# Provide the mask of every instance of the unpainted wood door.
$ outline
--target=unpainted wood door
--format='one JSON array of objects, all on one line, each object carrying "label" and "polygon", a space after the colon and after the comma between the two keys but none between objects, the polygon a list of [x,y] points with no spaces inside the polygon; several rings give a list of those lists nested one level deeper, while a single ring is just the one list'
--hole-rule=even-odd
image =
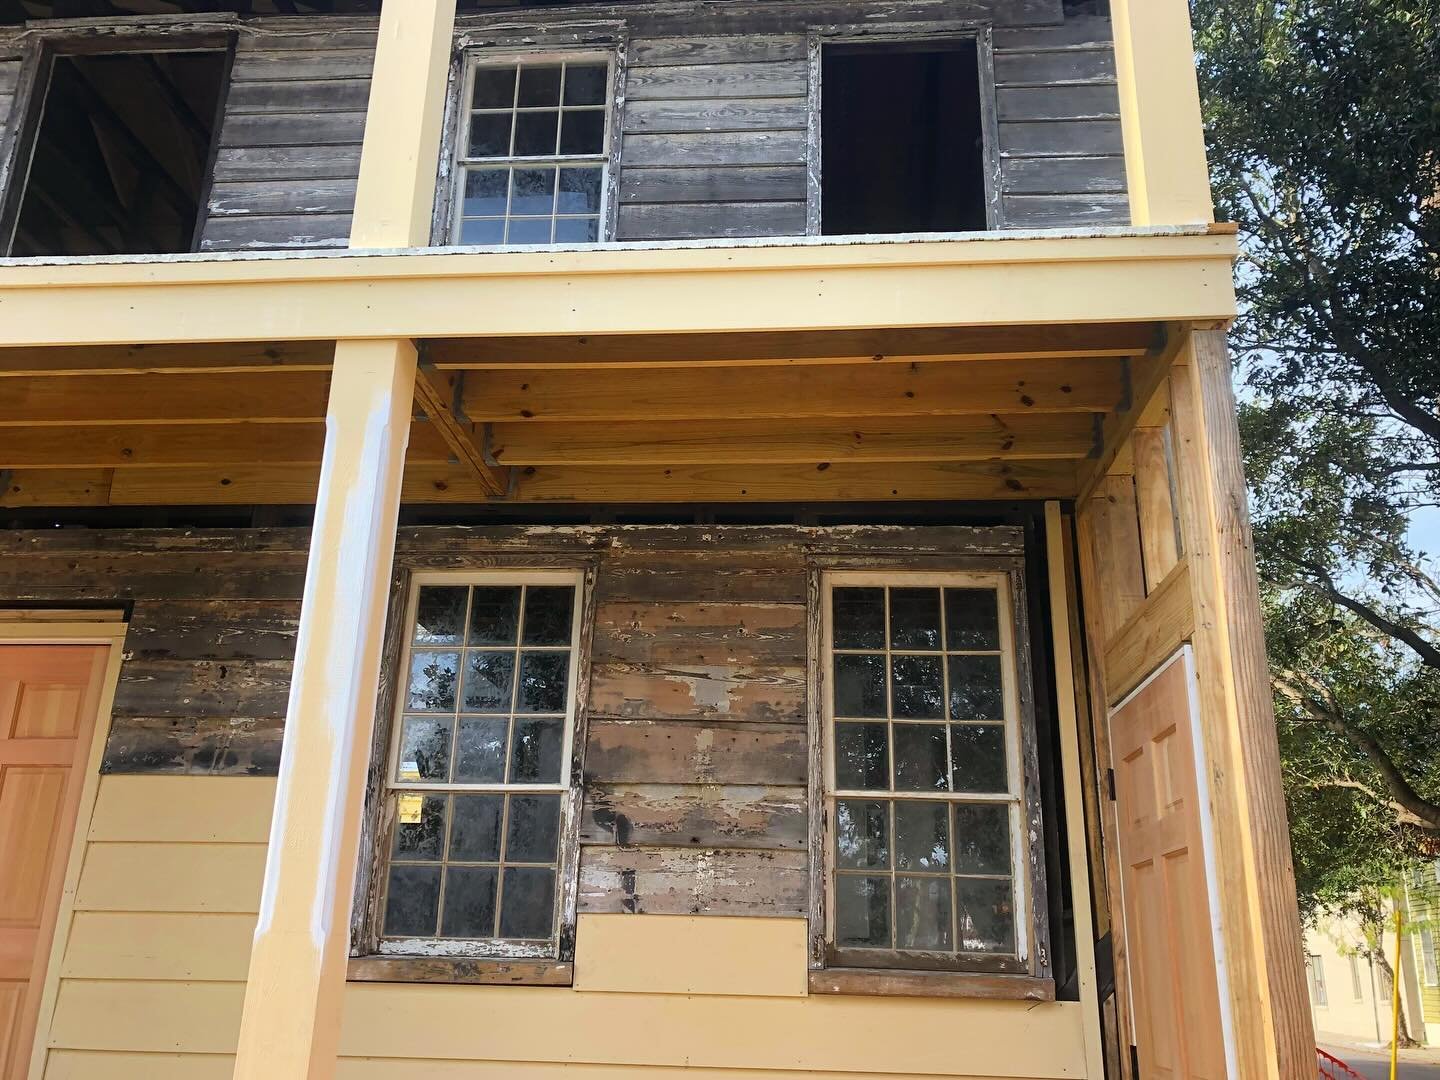
[{"label": "unpainted wood door", "polygon": [[108,647],[91,645],[0,645],[0,1080],[18,1080],[27,1072],[43,983],[74,829],[80,793],[101,691]]},{"label": "unpainted wood door", "polygon": [[1228,1074],[1203,836],[1205,809],[1199,786],[1196,713],[1191,688],[1193,669],[1188,646],[1110,715],[1125,924],[1139,1072],[1141,1077],[1223,1080]]}]

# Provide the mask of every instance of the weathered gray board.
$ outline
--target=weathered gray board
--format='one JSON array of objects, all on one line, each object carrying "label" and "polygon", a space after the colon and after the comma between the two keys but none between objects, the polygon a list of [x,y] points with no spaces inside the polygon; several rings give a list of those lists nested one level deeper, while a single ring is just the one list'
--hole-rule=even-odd
[{"label": "weathered gray board", "polygon": [[[403,529],[396,562],[413,570],[591,561],[597,567],[582,820],[580,910],[805,915],[807,893],[807,562],[813,557],[896,554],[894,558],[1021,554],[1020,529],[728,527],[614,527]],[[273,776],[277,770],[308,541],[305,530],[173,531],[0,532],[0,606],[16,601],[56,604],[132,602],[133,608],[103,769],[108,772]]]},{"label": "weathered gray board", "polygon": [[[722,6],[673,3],[593,5],[461,18],[461,33],[490,25],[503,28],[505,40],[524,40],[523,28],[619,19],[629,32],[615,239],[627,240],[800,235],[806,228],[807,28],[864,21],[869,28],[992,23],[1004,224],[1013,228],[1124,224],[1128,211],[1109,19],[1086,15],[1063,16],[1058,0],[909,0],[840,4],[830,0],[735,0]],[[205,250],[343,247],[349,232],[376,32],[373,19],[272,17],[237,21],[238,40],[201,247]],[[18,61],[0,58],[0,123],[19,72]]]}]

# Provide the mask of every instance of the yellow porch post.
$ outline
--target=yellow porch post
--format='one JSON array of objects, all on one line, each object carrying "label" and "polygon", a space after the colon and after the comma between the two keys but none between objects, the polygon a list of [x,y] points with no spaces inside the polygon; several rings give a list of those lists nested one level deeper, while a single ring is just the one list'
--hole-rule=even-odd
[{"label": "yellow porch post", "polygon": [[1195,224],[1212,222],[1213,214],[1204,143],[1202,121],[1187,0],[1112,0],[1111,7],[1115,41],[1117,75],[1132,223],[1139,225]]},{"label": "yellow porch post", "polygon": [[[405,453],[412,413],[417,353],[409,339],[337,340],[326,418],[327,429],[264,883],[250,965],[234,1074],[237,1080],[324,1080],[335,1072],[359,834]],[[351,247],[410,247],[428,243],[455,0],[388,0],[382,13],[351,243]]]}]

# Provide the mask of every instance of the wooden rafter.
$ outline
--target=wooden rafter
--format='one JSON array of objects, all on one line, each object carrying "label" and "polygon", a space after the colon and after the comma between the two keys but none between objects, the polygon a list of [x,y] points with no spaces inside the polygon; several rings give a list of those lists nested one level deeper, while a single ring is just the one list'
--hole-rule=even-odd
[{"label": "wooden rafter", "polygon": [[499,496],[506,493],[508,486],[508,469],[498,465],[476,438],[475,426],[468,421],[461,409],[462,379],[450,373],[437,371],[423,358],[416,373],[415,386],[416,401],[454,454],[457,460],[472,473],[486,496]]}]

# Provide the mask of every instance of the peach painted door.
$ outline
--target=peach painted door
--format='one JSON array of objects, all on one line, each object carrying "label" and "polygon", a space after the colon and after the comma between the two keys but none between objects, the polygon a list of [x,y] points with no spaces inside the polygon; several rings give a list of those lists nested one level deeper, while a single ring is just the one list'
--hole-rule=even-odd
[{"label": "peach painted door", "polygon": [[0,645],[0,1080],[17,1080],[26,1075],[45,975],[104,674],[108,647],[91,645]]},{"label": "peach painted door", "polygon": [[1199,785],[1193,666],[1188,646],[1110,715],[1125,923],[1139,1073],[1141,1077],[1221,1080],[1227,1076],[1226,1034],[1222,1019],[1203,831],[1207,810]]}]

